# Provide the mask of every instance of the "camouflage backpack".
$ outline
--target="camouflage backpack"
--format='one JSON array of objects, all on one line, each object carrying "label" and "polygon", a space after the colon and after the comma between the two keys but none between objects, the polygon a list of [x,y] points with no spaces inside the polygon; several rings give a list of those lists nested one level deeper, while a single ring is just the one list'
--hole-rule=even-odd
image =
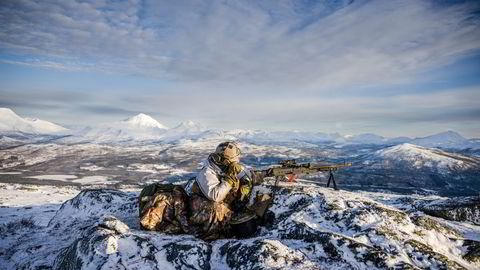
[{"label": "camouflage backpack", "polygon": [[172,234],[183,233],[188,233],[189,229],[187,219],[187,213],[188,197],[182,186],[170,184],[162,184],[156,183],[146,186],[141,192],[139,198],[139,210],[140,224],[143,229],[159,231]]}]

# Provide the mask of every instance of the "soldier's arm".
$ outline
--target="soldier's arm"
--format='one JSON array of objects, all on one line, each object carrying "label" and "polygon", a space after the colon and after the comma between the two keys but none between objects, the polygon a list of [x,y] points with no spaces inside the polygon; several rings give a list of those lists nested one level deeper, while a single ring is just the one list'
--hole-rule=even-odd
[{"label": "soldier's arm", "polygon": [[223,201],[231,189],[232,187],[226,181],[221,182],[218,178],[216,174],[212,169],[205,168],[197,175],[197,182],[203,194],[209,199],[216,202],[220,202]]}]

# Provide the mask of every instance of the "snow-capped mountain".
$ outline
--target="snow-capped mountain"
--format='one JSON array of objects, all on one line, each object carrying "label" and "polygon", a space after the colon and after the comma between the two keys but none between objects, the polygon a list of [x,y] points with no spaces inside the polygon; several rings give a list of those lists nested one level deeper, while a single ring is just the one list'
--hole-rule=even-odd
[{"label": "snow-capped mountain", "polygon": [[176,126],[177,127],[172,128],[167,131],[161,136],[160,140],[166,142],[176,141],[184,139],[190,140],[193,139],[207,139],[204,133],[208,129],[203,125],[189,120],[184,122],[183,122]]},{"label": "snow-capped mountain", "polygon": [[[9,109],[3,107],[0,111],[0,132],[17,132],[30,133],[30,137],[36,134],[50,134],[62,132],[70,134],[75,133],[72,138],[64,139],[71,143],[77,142],[130,143],[149,141],[156,141],[171,142],[183,140],[232,140],[243,141],[258,144],[317,144],[332,143],[338,146],[369,144],[374,146],[393,145],[408,143],[420,146],[463,150],[468,149],[476,151],[480,148],[480,143],[472,139],[467,139],[452,130],[433,135],[419,138],[400,137],[388,138],[371,133],[366,133],[355,135],[342,135],[338,133],[309,132],[301,131],[274,131],[239,129],[230,130],[208,129],[203,125],[190,121],[186,121],[173,128],[169,129],[166,125],[160,123],[151,116],[142,113],[120,121],[94,126],[76,128],[76,132],[46,121],[38,119],[22,118]],[[22,139],[20,138],[8,138],[12,139]]]},{"label": "snow-capped mountain", "polygon": [[53,123],[44,120],[28,118],[23,118],[19,116],[14,112],[10,109],[6,108],[0,108],[0,132],[20,132],[38,134],[50,134],[55,133],[64,132],[68,131],[68,129]]},{"label": "snow-capped mountain", "polygon": [[120,122],[133,127],[148,128],[168,129],[169,128],[160,123],[152,117],[148,115],[141,113],[139,114],[129,118],[122,121]]},{"label": "snow-capped mountain", "polygon": [[106,143],[129,142],[152,140],[158,139],[167,131],[167,127],[161,124],[152,117],[142,113],[124,120],[91,127],[87,127],[82,129],[71,138],[65,139],[70,142],[87,142],[89,141],[99,143]]},{"label": "snow-capped mountain", "polygon": [[204,131],[208,129],[203,125],[189,120],[184,122],[183,122],[178,125],[177,126],[170,129],[168,131],[165,135],[165,136],[178,135],[185,134],[183,135],[192,134],[196,134]]},{"label": "snow-capped mountain", "polygon": [[480,160],[462,155],[443,151],[438,149],[431,148],[427,148],[407,143],[398,145],[379,150],[374,153],[377,158],[384,159],[385,162],[396,163],[402,162],[407,163],[413,167],[418,169],[426,167],[435,167],[439,169],[465,169],[475,167],[480,167]]}]

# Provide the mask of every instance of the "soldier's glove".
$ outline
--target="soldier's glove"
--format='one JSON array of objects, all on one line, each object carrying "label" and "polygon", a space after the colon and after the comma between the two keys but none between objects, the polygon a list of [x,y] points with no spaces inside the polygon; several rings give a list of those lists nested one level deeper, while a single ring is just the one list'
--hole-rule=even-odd
[{"label": "soldier's glove", "polygon": [[234,188],[238,185],[237,184],[234,178],[229,177],[225,177],[224,181],[231,187]]},{"label": "soldier's glove", "polygon": [[244,167],[240,164],[236,162],[231,162],[233,163],[230,163],[227,169],[225,177],[225,181],[230,185],[235,192],[237,191],[239,186],[238,175],[240,172],[244,170]]},{"label": "soldier's glove", "polygon": [[240,184],[240,200],[242,201],[249,198],[250,193],[252,189],[252,184],[253,182],[251,177],[252,173],[251,171],[248,171],[244,169],[236,176],[239,178]]}]

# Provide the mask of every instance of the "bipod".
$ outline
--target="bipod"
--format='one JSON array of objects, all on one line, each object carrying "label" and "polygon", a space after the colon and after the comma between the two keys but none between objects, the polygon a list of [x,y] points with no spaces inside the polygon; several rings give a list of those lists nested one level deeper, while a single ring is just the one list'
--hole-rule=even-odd
[{"label": "bipod", "polygon": [[331,180],[333,183],[334,190],[338,190],[334,177],[333,172],[330,170],[329,178],[327,183],[327,187],[329,187]]}]

